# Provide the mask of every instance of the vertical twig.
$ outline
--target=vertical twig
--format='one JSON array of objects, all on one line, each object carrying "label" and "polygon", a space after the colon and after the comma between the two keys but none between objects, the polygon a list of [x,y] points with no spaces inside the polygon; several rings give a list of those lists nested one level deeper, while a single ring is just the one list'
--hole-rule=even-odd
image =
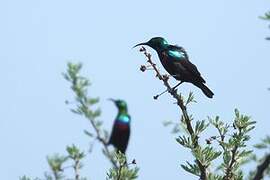
[{"label": "vertical twig", "polygon": [[75,159],[75,163],[73,169],[74,167],[75,176],[75,180],[79,180],[80,179],[79,176],[79,167],[80,169],[79,165],[80,166],[78,158],[76,161]]},{"label": "vertical twig", "polygon": [[122,164],[121,164],[118,170],[118,173],[117,180],[121,180],[121,173],[123,166]]},{"label": "vertical twig", "polygon": [[225,180],[229,180],[231,179],[233,175],[232,170],[234,163],[235,165],[236,159],[236,154],[238,147],[239,146],[235,146],[232,150],[231,152],[232,154],[231,160],[229,166],[226,170],[225,175],[223,179]]},{"label": "vertical twig", "polygon": [[[237,154],[237,151],[239,147],[239,144],[235,144],[232,150],[231,151],[231,155],[232,153],[231,159],[229,165],[229,167],[227,167],[225,174],[226,175],[222,178],[225,180],[230,180],[233,176],[233,167],[237,161],[236,159],[237,157],[236,158]],[[242,133],[242,128],[239,127],[239,130],[238,135],[241,135]]]}]

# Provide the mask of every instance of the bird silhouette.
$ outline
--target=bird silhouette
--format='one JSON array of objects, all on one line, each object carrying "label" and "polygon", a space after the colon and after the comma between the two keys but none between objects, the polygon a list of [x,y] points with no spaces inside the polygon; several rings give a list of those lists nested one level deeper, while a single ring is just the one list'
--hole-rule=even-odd
[{"label": "bird silhouette", "polygon": [[201,89],[205,95],[209,98],[212,98],[214,94],[205,84],[206,83],[205,81],[198,70],[196,66],[189,61],[189,58],[184,48],[176,45],[171,45],[162,37],[155,37],[144,43],[140,43],[134,46],[135,47],[142,45],[146,45],[154,49],[157,53],[161,62],[161,63],[167,72],[176,79],[180,81],[174,88],[178,87],[181,83],[186,82],[192,83],[194,85]]},{"label": "bird silhouette", "polygon": [[109,100],[113,101],[116,106],[118,109],[118,113],[115,119],[111,134],[108,144],[112,144],[116,149],[118,151],[125,153],[129,141],[130,133],[130,124],[131,118],[129,114],[128,113],[127,103],[123,100],[119,100],[109,99]]}]

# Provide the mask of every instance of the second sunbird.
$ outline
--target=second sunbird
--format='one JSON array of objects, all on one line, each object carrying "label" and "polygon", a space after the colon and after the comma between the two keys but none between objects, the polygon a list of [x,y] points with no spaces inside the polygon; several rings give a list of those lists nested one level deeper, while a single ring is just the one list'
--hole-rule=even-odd
[{"label": "second sunbird", "polygon": [[125,153],[129,141],[130,133],[130,124],[131,118],[129,114],[128,113],[127,103],[123,100],[119,100],[109,99],[109,100],[113,101],[116,106],[118,109],[118,113],[115,119],[111,134],[108,144],[112,144],[116,149],[118,151],[122,151],[120,152]]},{"label": "second sunbird", "polygon": [[177,86],[181,84],[183,82],[189,82],[201,89],[205,95],[209,98],[212,98],[214,94],[205,84],[206,83],[204,79],[202,77],[196,66],[190,62],[188,56],[186,52],[182,47],[174,45],[170,45],[164,38],[160,37],[155,37],[146,42],[137,44],[134,47],[141,45],[145,45],[149,46],[154,49],[157,53],[162,64],[168,73],[176,79],[180,81],[180,82]]}]

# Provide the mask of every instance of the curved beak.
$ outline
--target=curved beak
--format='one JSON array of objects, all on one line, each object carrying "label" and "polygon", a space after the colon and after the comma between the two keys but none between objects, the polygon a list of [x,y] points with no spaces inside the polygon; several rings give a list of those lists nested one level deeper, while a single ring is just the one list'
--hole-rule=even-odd
[{"label": "curved beak", "polygon": [[116,100],[112,98],[110,98],[106,99],[115,103],[116,101]]},{"label": "curved beak", "polygon": [[145,43],[140,43],[134,46],[133,48],[134,48],[141,45],[148,45],[148,42],[143,42]]}]

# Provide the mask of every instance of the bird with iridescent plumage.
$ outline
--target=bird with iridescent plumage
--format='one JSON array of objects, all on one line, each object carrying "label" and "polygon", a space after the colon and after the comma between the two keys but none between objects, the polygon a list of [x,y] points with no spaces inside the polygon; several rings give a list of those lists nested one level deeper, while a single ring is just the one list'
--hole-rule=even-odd
[{"label": "bird with iridescent plumage", "polygon": [[108,144],[112,144],[116,149],[118,151],[125,153],[129,141],[130,133],[130,126],[131,118],[129,114],[128,113],[127,103],[123,100],[119,100],[109,99],[109,100],[113,101],[116,106],[118,110],[118,112],[116,118],[115,118],[111,134]]},{"label": "bird with iridescent plumage", "polygon": [[178,46],[174,45],[170,45],[164,38],[160,37],[155,37],[144,43],[140,43],[134,46],[134,47],[142,45],[146,45],[149,46],[154,49],[157,53],[161,62],[161,63],[167,72],[176,79],[180,81],[174,88],[174,89],[184,82],[188,82],[191,83],[201,89],[206,96],[210,98],[212,98],[214,94],[205,84],[206,83],[195,65],[189,61],[189,58],[186,52],[183,47]]}]

